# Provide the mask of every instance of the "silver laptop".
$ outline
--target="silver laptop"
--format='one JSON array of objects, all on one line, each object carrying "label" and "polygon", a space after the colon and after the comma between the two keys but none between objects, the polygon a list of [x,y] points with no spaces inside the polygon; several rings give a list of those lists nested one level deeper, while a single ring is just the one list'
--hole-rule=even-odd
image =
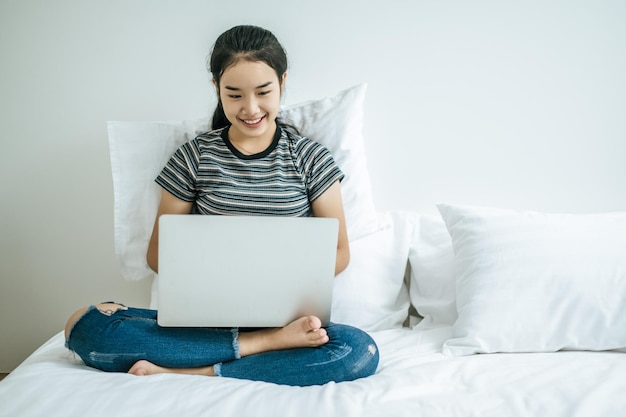
[{"label": "silver laptop", "polygon": [[301,218],[254,216],[162,215],[159,221],[158,325],[166,327],[280,327],[304,315],[317,315],[325,326],[330,319],[338,230],[337,219],[307,217]]}]

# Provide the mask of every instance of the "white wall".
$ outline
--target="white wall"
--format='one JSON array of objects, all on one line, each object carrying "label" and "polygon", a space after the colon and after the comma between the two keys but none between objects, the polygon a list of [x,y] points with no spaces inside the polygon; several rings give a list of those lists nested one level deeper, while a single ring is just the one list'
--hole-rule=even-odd
[{"label": "white wall", "polygon": [[0,246],[0,372],[8,372],[45,340],[62,329],[67,316],[81,305],[111,299],[147,306],[149,283],[126,283],[119,276],[113,249],[112,188],[105,120],[173,120],[206,115],[215,101],[203,63],[214,37],[234,24],[251,23],[267,27],[279,37],[290,54],[291,65],[285,104],[322,97],[362,81],[369,82],[366,116],[366,143],[375,196],[380,209],[402,208],[432,213],[436,202],[442,201],[557,211],[626,210],[626,117],[626,7],[623,1],[407,1],[365,2],[358,0],[303,2],[268,0],[263,2],[217,1],[112,0],[97,2],[77,0],[0,0],[0,120],[2,128]]}]

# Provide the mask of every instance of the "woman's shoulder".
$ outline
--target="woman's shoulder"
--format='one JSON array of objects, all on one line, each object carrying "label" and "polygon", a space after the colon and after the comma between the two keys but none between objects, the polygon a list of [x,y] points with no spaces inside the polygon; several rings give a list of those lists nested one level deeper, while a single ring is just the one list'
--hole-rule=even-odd
[{"label": "woman's shoulder", "polygon": [[222,134],[225,128],[217,129],[200,133],[198,133],[196,137],[189,142],[191,142],[197,145],[204,145],[213,143],[218,141],[222,141]]},{"label": "woman's shoulder", "polygon": [[202,153],[205,151],[209,152],[213,149],[220,149],[225,146],[224,142],[221,135],[224,129],[220,129],[197,133],[197,135],[192,139],[186,142],[180,147],[181,149],[192,150],[196,152]]},{"label": "woman's shoulder", "polygon": [[220,155],[224,153],[225,146],[220,136],[222,129],[221,129],[198,133],[194,138],[181,144],[171,158],[188,163],[198,164],[202,160],[207,158],[211,159],[213,155]]},{"label": "woman's shoulder", "polygon": [[295,151],[300,152],[314,150],[318,150],[327,149],[324,145],[317,141],[306,136],[304,136],[289,129],[282,127],[283,134],[287,139]]}]

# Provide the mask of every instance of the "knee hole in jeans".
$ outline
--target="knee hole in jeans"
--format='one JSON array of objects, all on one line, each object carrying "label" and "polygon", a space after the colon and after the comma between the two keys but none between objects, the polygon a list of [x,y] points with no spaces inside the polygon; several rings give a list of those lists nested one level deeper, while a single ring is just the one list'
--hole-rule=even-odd
[{"label": "knee hole in jeans", "polygon": [[120,310],[128,310],[128,307],[125,306],[120,304],[110,303],[105,303],[101,304],[98,304],[96,307],[100,313],[107,316],[111,316]]}]

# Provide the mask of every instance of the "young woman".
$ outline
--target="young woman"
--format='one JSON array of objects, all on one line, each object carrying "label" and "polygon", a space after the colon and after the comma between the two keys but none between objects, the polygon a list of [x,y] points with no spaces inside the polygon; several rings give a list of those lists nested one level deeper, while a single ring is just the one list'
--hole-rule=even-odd
[{"label": "young woman", "polygon": [[[326,148],[298,134],[277,119],[281,96],[286,81],[287,59],[284,50],[271,32],[255,26],[237,26],[222,34],[214,45],[209,63],[219,101],[213,120],[211,131],[200,135],[177,150],[155,181],[163,188],[157,215],[147,254],[148,265],[158,272],[158,219],[161,214],[268,215],[335,217],[340,221],[335,272],[343,271],[349,262],[349,249],[340,186],[343,175]],[[235,329],[181,328],[161,328],[156,324],[157,311],[131,308],[113,302],[82,308],[71,316],[66,327],[67,347],[80,356],[87,365],[103,370],[145,375],[160,373],[176,373],[230,377],[302,386],[352,380],[374,374],[378,363],[378,351],[374,341],[363,331],[346,325],[332,324],[323,329],[320,319],[314,316],[301,317],[284,327],[251,331]]]}]

